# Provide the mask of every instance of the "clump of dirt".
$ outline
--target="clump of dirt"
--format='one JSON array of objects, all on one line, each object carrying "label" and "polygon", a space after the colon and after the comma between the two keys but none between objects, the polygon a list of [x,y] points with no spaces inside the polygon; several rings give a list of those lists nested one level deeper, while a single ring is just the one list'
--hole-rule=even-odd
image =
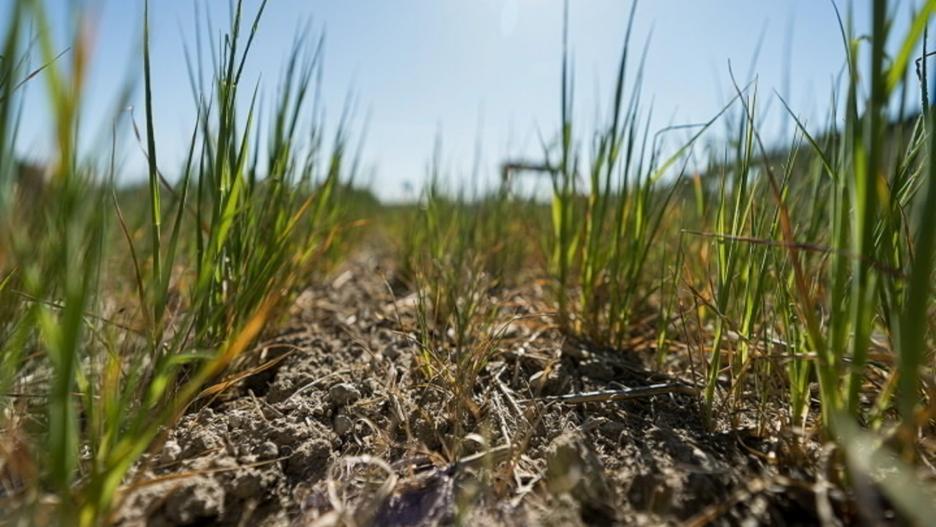
[{"label": "clump of dirt", "polygon": [[397,526],[484,522],[494,525],[576,525],[767,522],[790,519],[802,524],[817,521],[813,488],[780,476],[757,438],[747,431],[710,432],[701,421],[697,397],[680,381],[649,370],[641,353],[601,350],[566,339],[546,318],[533,316],[547,311],[543,292],[535,286],[495,292],[507,330],[472,395],[472,410],[457,424],[450,415],[453,394],[437,382],[427,381],[417,367],[417,348],[407,331],[413,329],[414,297],[395,298],[375,256],[352,259],[334,280],[303,292],[291,310],[289,325],[277,336],[258,345],[257,364],[272,364],[209,403],[192,409],[169,434],[161,449],[142,460],[115,520],[121,525],[337,525],[348,523]]}]

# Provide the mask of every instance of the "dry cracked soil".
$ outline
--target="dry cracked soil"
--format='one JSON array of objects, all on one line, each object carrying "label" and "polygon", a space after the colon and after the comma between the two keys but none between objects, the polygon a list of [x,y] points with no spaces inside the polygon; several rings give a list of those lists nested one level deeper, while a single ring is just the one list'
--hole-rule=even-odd
[{"label": "dry cracked soil", "polygon": [[[778,468],[788,446],[782,441],[761,439],[750,428],[724,427],[709,432],[700,418],[699,399],[678,380],[650,367],[652,351],[595,349],[564,337],[545,317],[533,316],[549,310],[538,283],[492,292],[501,308],[504,330],[458,418],[453,418],[457,396],[437,382],[429,382],[416,366],[418,348],[407,332],[414,326],[415,296],[388,286],[392,282],[378,257],[362,254],[298,297],[283,328],[257,345],[255,370],[222,393],[194,404],[161,445],[138,465],[115,518],[120,526],[217,525],[503,525],[818,524],[817,502],[839,513],[844,498],[835,492],[816,493],[811,474]],[[636,388],[638,396],[615,400],[606,392]],[[596,390],[605,395],[580,397]]]}]

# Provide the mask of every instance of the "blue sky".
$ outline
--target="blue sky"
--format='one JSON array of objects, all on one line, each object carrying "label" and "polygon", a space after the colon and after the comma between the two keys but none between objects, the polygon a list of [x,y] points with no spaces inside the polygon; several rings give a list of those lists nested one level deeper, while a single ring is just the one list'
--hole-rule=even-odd
[{"label": "blue sky", "polygon": [[[492,178],[502,158],[534,156],[539,152],[539,133],[549,136],[556,130],[559,110],[562,0],[270,0],[245,77],[251,84],[259,78],[271,93],[296,30],[309,19],[315,31],[326,31],[324,99],[333,122],[349,92],[355,93],[360,124],[369,115],[364,161],[374,189],[382,199],[406,198],[406,183],[418,187],[424,179],[436,136],[440,135],[451,187],[473,186],[468,180],[477,141],[482,153],[482,178]],[[728,70],[729,60],[744,83],[759,40],[763,43],[755,68],[760,92],[766,96],[776,90],[787,94],[796,112],[817,125],[826,108],[833,80],[843,64],[842,44],[831,3],[824,0],[651,0],[638,4],[634,43],[641,46],[652,30],[645,74],[645,99],[653,98],[655,126],[704,121],[717,112],[732,92]],[[217,27],[227,20],[226,0],[152,0],[156,123],[160,165],[167,174],[180,165],[193,114],[183,56],[183,41],[194,41],[193,4],[211,12]],[[590,125],[597,104],[607,107],[631,2],[623,0],[572,0],[570,38],[575,63],[577,116],[583,127]],[[88,87],[84,121],[86,144],[100,130],[117,91],[129,74],[139,77],[142,0],[101,0],[84,3],[95,11],[95,53]],[[36,157],[46,150],[50,134],[42,83],[33,83],[26,94],[26,118],[19,151]],[[124,127],[123,177],[128,181],[144,176],[144,159]],[[72,0],[48,0],[56,27],[65,28]],[[858,29],[866,28],[870,0],[854,1]],[[0,17],[5,17],[12,0],[0,0]],[[786,85],[783,72],[788,62],[794,75]],[[142,125],[142,106],[136,97],[136,118]],[[245,0],[247,12],[252,13],[259,1]],[[906,16],[897,17],[898,31],[906,25]],[[779,130],[776,118],[766,122]]]}]

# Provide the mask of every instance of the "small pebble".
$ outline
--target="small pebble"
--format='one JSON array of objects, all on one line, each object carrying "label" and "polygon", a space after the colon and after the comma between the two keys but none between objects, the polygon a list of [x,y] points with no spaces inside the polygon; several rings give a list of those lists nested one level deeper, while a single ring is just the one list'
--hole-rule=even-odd
[{"label": "small pebble", "polygon": [[260,445],[257,451],[258,458],[265,460],[272,459],[278,457],[279,453],[279,449],[277,445],[271,441],[266,441]]},{"label": "small pebble", "polygon": [[178,459],[182,452],[180,445],[174,440],[168,440],[164,445],[159,459],[162,464],[172,463]]},{"label": "small pebble", "polygon": [[353,426],[353,422],[347,415],[343,414],[338,414],[335,418],[333,426],[334,431],[337,436],[342,436],[351,430]]},{"label": "small pebble", "polygon": [[360,399],[361,395],[358,389],[353,384],[347,383],[340,383],[335,385],[334,385],[329,389],[328,396],[329,401],[338,406],[345,406],[353,403]]}]

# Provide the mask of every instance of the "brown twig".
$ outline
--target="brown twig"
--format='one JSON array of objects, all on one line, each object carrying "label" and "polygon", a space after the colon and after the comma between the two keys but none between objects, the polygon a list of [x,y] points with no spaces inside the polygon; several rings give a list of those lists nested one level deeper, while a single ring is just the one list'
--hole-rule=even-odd
[{"label": "brown twig", "polygon": [[682,384],[660,383],[647,386],[625,388],[618,390],[608,390],[576,393],[563,395],[542,397],[528,400],[523,402],[541,401],[571,404],[580,404],[598,402],[629,400],[665,394],[677,393],[697,395],[700,389]]}]

